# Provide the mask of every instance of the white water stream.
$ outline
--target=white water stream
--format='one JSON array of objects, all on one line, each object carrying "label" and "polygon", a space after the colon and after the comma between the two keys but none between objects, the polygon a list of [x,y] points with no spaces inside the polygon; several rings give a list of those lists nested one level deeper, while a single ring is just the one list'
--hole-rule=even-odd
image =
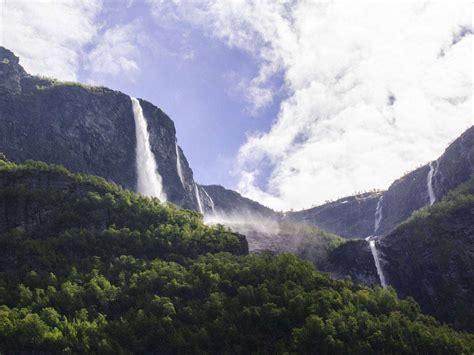
[{"label": "white water stream", "polygon": [[375,238],[377,237],[377,232],[378,232],[383,215],[382,214],[382,208],[383,194],[377,203],[375,214],[374,231],[373,235],[365,239],[369,242],[369,244],[374,260],[378,276],[382,287],[385,288],[387,285],[383,272],[380,261],[377,249],[376,248]]},{"label": "white water stream", "polygon": [[195,190],[195,195],[198,205],[199,212],[204,215],[204,211],[200,191],[197,184],[196,183],[194,184]]},{"label": "white water stream", "polygon": [[212,213],[215,214],[215,205],[213,200],[204,188],[201,189],[204,191],[204,192],[206,196],[209,200]]},{"label": "white water stream", "polygon": [[135,98],[131,97],[132,104],[135,122],[136,140],[136,157],[137,179],[137,191],[146,196],[157,197],[162,201],[166,201],[166,195],[163,189],[161,176],[159,173],[156,161],[150,145],[147,122],[143,114],[143,111],[139,101]]},{"label": "white water stream", "polygon": [[438,169],[438,162],[436,161],[435,160],[434,165],[431,161],[429,164],[430,169],[428,174],[427,177],[427,188],[429,197],[430,205],[433,205],[436,201],[436,196],[434,190],[433,181],[434,175],[435,177]]},{"label": "white water stream", "polygon": [[178,144],[176,140],[175,145],[175,147],[177,159],[177,172],[181,182],[184,188],[184,177],[181,163],[181,159]]}]

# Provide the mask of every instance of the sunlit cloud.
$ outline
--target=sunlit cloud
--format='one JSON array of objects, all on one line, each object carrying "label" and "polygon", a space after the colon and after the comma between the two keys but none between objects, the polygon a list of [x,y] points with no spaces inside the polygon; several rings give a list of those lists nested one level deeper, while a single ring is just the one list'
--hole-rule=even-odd
[{"label": "sunlit cloud", "polygon": [[[272,102],[270,83],[272,77],[282,73],[288,97],[281,102],[277,120],[268,132],[258,132],[250,136],[238,153],[236,173],[240,175],[239,190],[246,196],[278,209],[302,208],[334,198],[373,188],[385,188],[404,172],[437,157],[452,140],[473,123],[472,98],[472,4],[468,2],[437,3],[425,2],[347,2],[215,0],[197,4],[170,0],[167,12],[173,7],[174,17],[201,27],[210,35],[234,47],[238,47],[259,59],[260,71],[256,78],[248,83],[247,97],[251,102],[250,108],[260,108]],[[262,166],[271,166],[267,187],[263,190],[257,183],[259,176],[264,173]]]}]

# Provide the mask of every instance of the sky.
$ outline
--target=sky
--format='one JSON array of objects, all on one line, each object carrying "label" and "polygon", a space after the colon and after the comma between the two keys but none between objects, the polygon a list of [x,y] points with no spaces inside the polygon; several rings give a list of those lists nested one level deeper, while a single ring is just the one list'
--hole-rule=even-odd
[{"label": "sky", "polygon": [[473,4],[468,1],[382,1],[252,0],[131,0],[95,1],[0,0],[0,44],[14,51],[28,72],[66,80],[106,86],[150,101],[165,111],[175,122],[179,142],[194,172],[195,180],[202,184],[222,184],[277,210],[302,209],[362,191],[387,188],[391,182],[408,171],[437,158],[451,142],[473,123]]}]

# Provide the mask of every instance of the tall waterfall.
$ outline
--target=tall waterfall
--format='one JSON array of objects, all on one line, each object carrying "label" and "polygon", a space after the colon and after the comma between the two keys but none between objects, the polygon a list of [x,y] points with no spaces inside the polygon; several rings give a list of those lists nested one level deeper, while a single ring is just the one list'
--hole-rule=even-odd
[{"label": "tall waterfall", "polygon": [[374,231],[373,235],[365,239],[369,242],[369,244],[374,260],[378,276],[382,287],[385,288],[387,285],[383,272],[380,261],[377,249],[376,250],[375,238],[377,237],[377,233],[381,223],[383,215],[382,214],[382,208],[383,194],[378,201],[376,208],[375,214]]},{"label": "tall waterfall", "polygon": [[177,141],[176,139],[175,143],[175,147],[177,159],[177,172],[180,179],[182,185],[184,186],[184,177],[181,164],[181,159]]},{"label": "tall waterfall", "polygon": [[157,197],[162,201],[166,201],[166,195],[163,190],[162,179],[158,171],[154,155],[151,149],[149,138],[149,134],[146,120],[143,114],[143,111],[139,101],[135,98],[131,97],[132,104],[135,122],[136,139],[137,143],[136,148],[137,183],[137,191],[147,196]]},{"label": "tall waterfall", "polygon": [[199,212],[202,214],[204,214],[204,211],[202,201],[201,195],[197,184],[194,184],[195,190],[195,194],[198,205]]},{"label": "tall waterfall", "polygon": [[427,188],[429,197],[430,205],[433,205],[436,201],[436,196],[434,190],[433,183],[433,179],[437,172],[438,168],[438,161],[435,161],[434,164],[431,162],[429,164],[430,169],[428,174],[427,177]]}]

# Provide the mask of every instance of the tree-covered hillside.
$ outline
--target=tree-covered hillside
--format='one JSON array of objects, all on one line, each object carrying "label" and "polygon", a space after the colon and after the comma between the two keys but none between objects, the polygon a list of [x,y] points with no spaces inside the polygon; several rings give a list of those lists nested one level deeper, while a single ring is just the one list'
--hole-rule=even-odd
[{"label": "tree-covered hillside", "polygon": [[398,300],[393,290],[372,289],[355,285],[348,281],[335,281],[316,271],[313,265],[289,254],[247,256],[247,244],[244,238],[219,226],[210,228],[204,225],[199,214],[174,208],[122,189],[99,178],[72,174],[60,167],[33,162],[21,166],[0,160],[0,352],[141,353],[400,353],[473,353],[474,339],[472,335],[457,332],[420,313],[418,305],[412,299]]},{"label": "tree-covered hillside", "polygon": [[448,193],[446,197],[434,205],[415,212],[406,222],[402,224],[393,232],[381,241],[381,248],[386,262],[384,267],[389,283],[394,286],[401,295],[411,295],[418,301],[425,312],[435,315],[439,319],[449,323],[458,328],[474,331],[474,175],[470,180]]}]

